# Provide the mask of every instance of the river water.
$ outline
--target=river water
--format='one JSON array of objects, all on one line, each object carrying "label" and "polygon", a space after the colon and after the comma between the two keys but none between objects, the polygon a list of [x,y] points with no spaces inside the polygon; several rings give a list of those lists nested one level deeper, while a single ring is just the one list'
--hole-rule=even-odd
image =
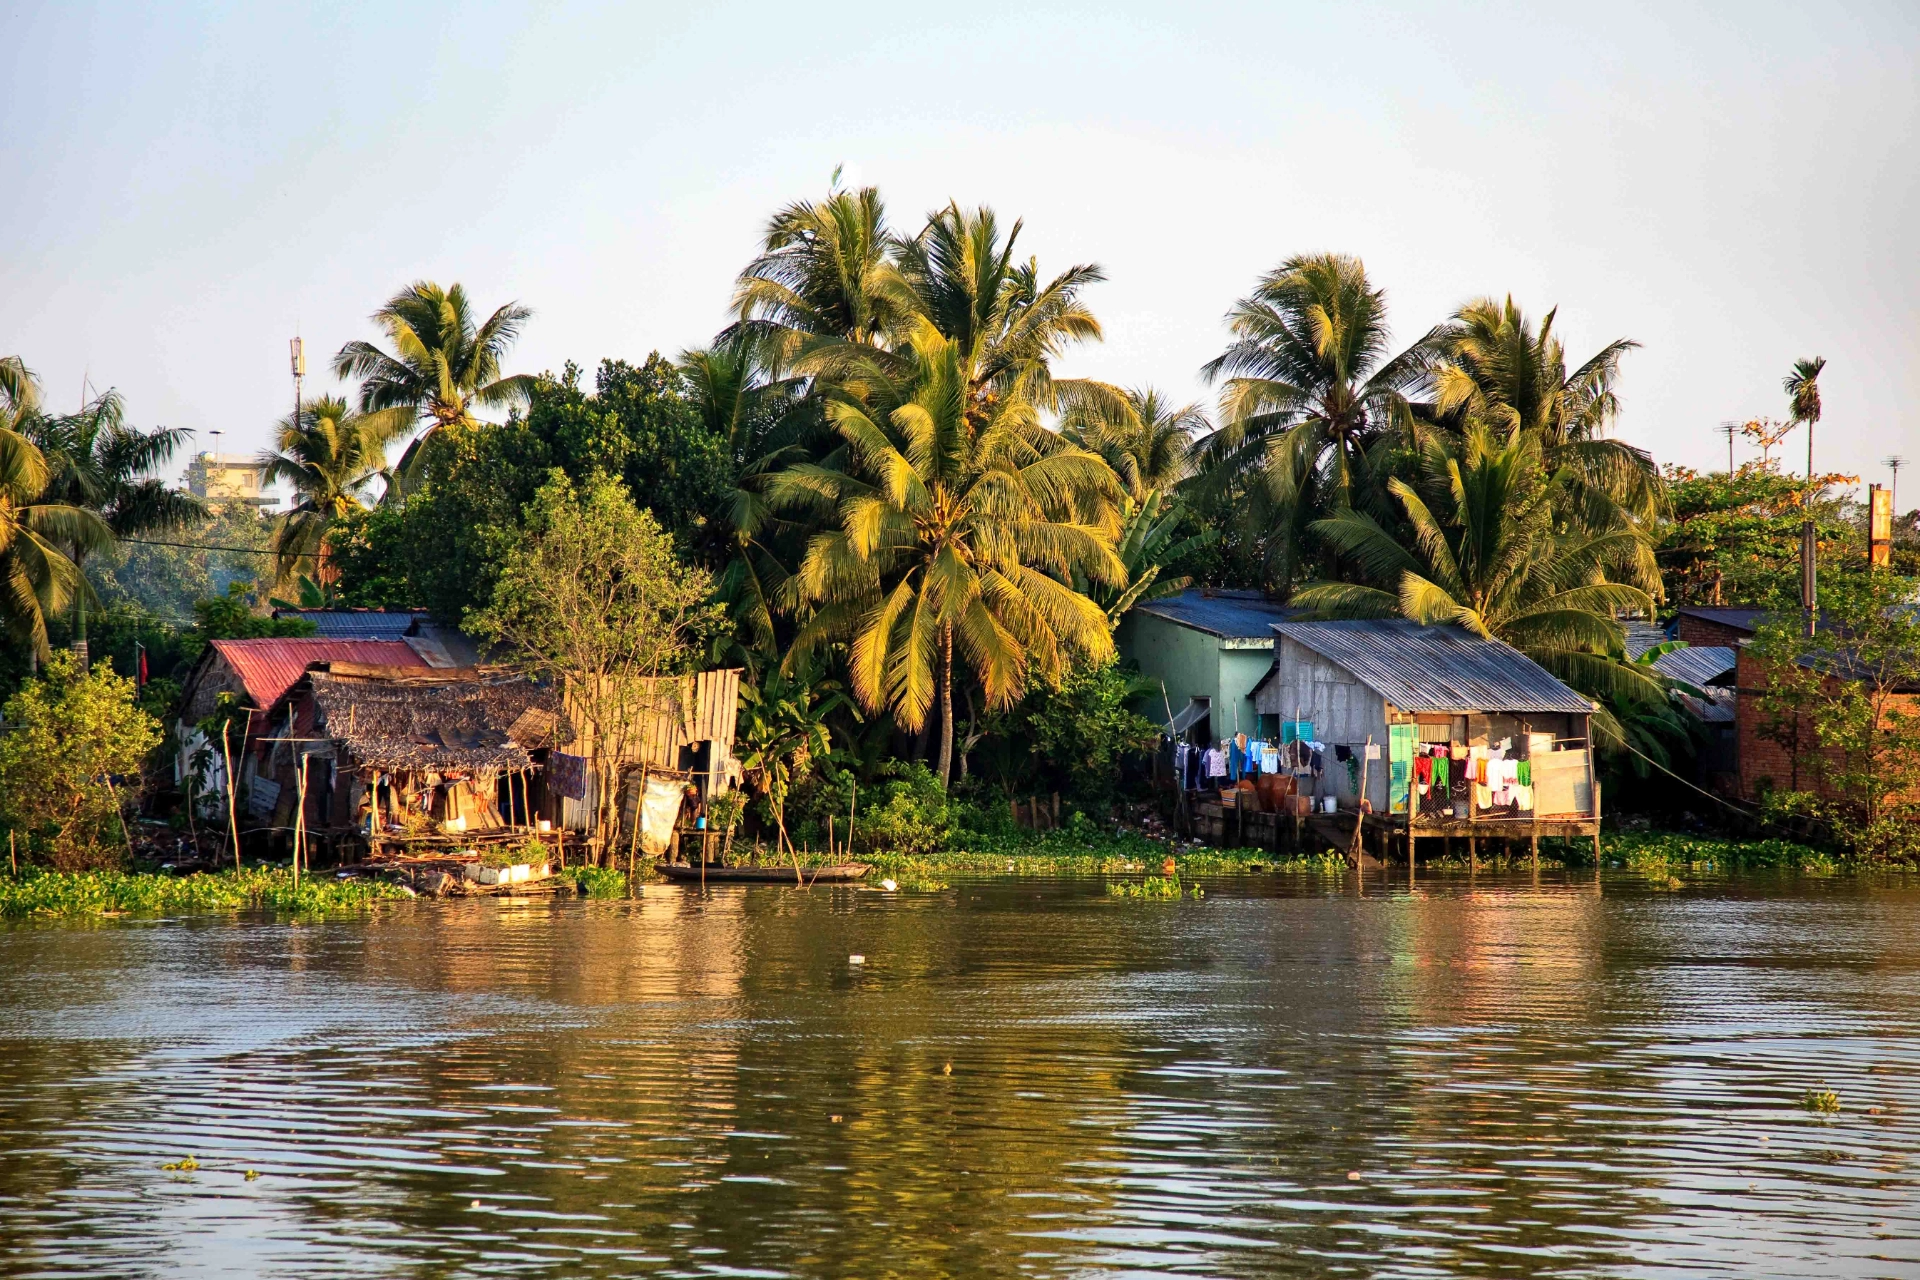
[{"label": "river water", "polygon": [[[0,930],[0,1274],[60,1276],[1487,1276],[1920,1276],[1920,885],[1911,880],[1752,880],[1656,889],[1588,874],[1390,884],[1252,877],[1214,882],[1199,902],[1111,900],[1098,882],[964,881],[943,892],[648,887],[638,902],[507,900],[401,904],[369,918],[306,923],[202,918]],[[1840,1095],[1831,1117],[1801,1105],[1809,1088]],[[193,1154],[195,1172],[159,1168]]]}]

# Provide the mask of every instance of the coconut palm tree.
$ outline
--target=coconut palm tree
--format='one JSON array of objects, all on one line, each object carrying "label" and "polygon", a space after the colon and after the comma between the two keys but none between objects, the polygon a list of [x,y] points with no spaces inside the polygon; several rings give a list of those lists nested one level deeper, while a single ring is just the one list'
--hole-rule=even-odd
[{"label": "coconut palm tree", "polygon": [[707,349],[684,351],[678,359],[690,400],[708,431],[723,440],[733,466],[733,484],[708,526],[717,542],[713,558],[720,563],[715,586],[736,624],[736,634],[747,638],[749,656],[777,656],[774,623],[775,600],[791,575],[774,544],[792,529],[767,502],[766,480],[780,468],[815,458],[810,438],[819,434],[820,417],[806,401],[802,379],[771,377],[759,353],[765,349],[748,334],[740,333]]},{"label": "coconut palm tree", "polygon": [[38,380],[19,356],[0,357],[0,430],[21,431],[25,421],[38,410],[39,392]]},{"label": "coconut palm tree", "polygon": [[359,340],[346,343],[334,358],[335,377],[360,379],[359,410],[364,414],[386,414],[393,422],[398,434],[425,420],[428,430],[408,447],[396,471],[400,489],[410,491],[419,481],[423,443],[438,431],[475,425],[474,408],[525,405],[535,382],[529,375],[502,376],[500,364],[533,312],[515,302],[502,306],[478,326],[462,285],[444,289],[435,282],[419,281],[396,294],[370,318],[384,331],[393,351]]},{"label": "coconut palm tree", "polygon": [[[91,593],[83,574],[64,549],[96,550],[112,545],[112,533],[96,513],[45,498],[53,472],[38,447],[23,432],[0,426],[0,625],[13,643],[26,646],[35,663],[50,656],[46,622]],[[9,408],[27,398],[10,399]]]},{"label": "coconut palm tree", "polygon": [[[111,389],[88,401],[73,415],[32,414],[26,433],[39,448],[50,470],[45,500],[87,510],[99,516],[116,538],[131,538],[186,526],[205,518],[207,511],[200,499],[172,488],[152,473],[167,464],[192,434],[184,429],[163,427],[145,431],[126,425],[124,400]],[[73,632],[77,647],[86,643],[86,592],[73,599]],[[69,558],[83,570],[92,545],[86,542],[68,545]]]},{"label": "coconut palm tree", "polygon": [[277,520],[272,547],[275,559],[276,583],[286,583],[302,572],[319,582],[324,580],[325,534],[334,521],[362,505],[361,494],[376,480],[392,482],[386,455],[388,446],[411,426],[408,421],[386,413],[355,414],[342,397],[322,397],[306,401],[298,415],[278,422],[275,449],[260,454],[264,485],[285,480],[296,492],[295,506]]},{"label": "coconut palm tree", "polygon": [[[910,733],[921,730],[937,697],[940,706],[939,775],[944,785],[951,775],[954,725],[952,699],[956,659],[972,670],[990,708],[1005,708],[1020,696],[1032,674],[1055,675],[1075,651],[1101,660],[1113,651],[1102,609],[1068,584],[1078,574],[1093,582],[1118,586],[1126,574],[1112,548],[1111,505],[1120,495],[1111,470],[1097,457],[1044,429],[1030,402],[1019,396],[975,402],[967,347],[922,325],[902,353],[869,361],[856,377],[836,384],[826,416],[847,446],[844,470],[810,463],[788,468],[771,479],[770,496],[777,507],[811,514],[831,524],[812,538],[794,580],[796,604],[810,610],[786,661],[805,662],[819,645],[836,640],[849,643],[851,686],[858,701],[870,710],[886,709]],[[1089,522],[1087,512],[1099,512],[1107,523]]]},{"label": "coconut palm tree", "polygon": [[1536,328],[1509,297],[1502,302],[1486,297],[1464,305],[1443,329],[1432,374],[1435,417],[1457,430],[1468,422],[1482,422],[1502,431],[1523,430],[1540,437],[1542,464],[1549,472],[1567,471],[1568,517],[1598,526],[1613,524],[1622,514],[1644,523],[1657,517],[1664,501],[1659,469],[1647,451],[1605,437],[1620,409],[1616,392],[1621,358],[1640,344],[1617,338],[1569,374],[1562,343],[1553,331],[1557,311],[1550,311]]},{"label": "coconut palm tree", "polygon": [[1201,442],[1197,462],[1211,488],[1244,492],[1252,519],[1271,532],[1269,573],[1285,591],[1299,567],[1306,527],[1314,521],[1360,505],[1388,516],[1377,480],[1380,448],[1395,441],[1410,445],[1415,433],[1409,394],[1423,383],[1439,337],[1436,329],[1399,354],[1390,354],[1385,292],[1372,286],[1358,257],[1320,253],[1291,258],[1261,278],[1252,294],[1236,303],[1227,316],[1234,339],[1222,354],[1202,368],[1208,380],[1224,380],[1219,407],[1221,425]]},{"label": "coconut palm tree", "polygon": [[1130,412],[1118,422],[1094,410],[1071,413],[1062,424],[1062,432],[1109,463],[1136,502],[1143,502],[1150,491],[1167,491],[1189,476],[1195,440],[1212,430],[1204,410],[1197,404],[1175,406],[1154,387],[1129,389],[1124,394]]},{"label": "coconut palm tree", "polygon": [[740,272],[732,305],[740,321],[720,336],[723,343],[745,335],[765,345],[775,369],[789,363],[808,347],[824,339],[868,347],[883,344],[900,331],[912,312],[913,300],[893,260],[894,238],[886,224],[884,203],[875,187],[852,191],[835,189],[822,201],[792,203],[774,215],[767,226],[762,253]]},{"label": "coconut palm tree", "polygon": [[1115,551],[1126,573],[1125,582],[1116,588],[1081,580],[1075,584],[1104,611],[1110,629],[1116,628],[1127,612],[1139,604],[1179,592],[1191,584],[1191,577],[1161,578],[1164,568],[1217,539],[1218,531],[1207,529],[1176,540],[1185,512],[1178,499],[1169,499],[1160,490],[1151,490],[1137,503],[1130,494],[1122,497]]},{"label": "coconut palm tree", "polygon": [[949,343],[965,379],[969,413],[984,421],[1000,401],[1023,400],[1045,412],[1094,412],[1116,423],[1128,423],[1134,414],[1124,392],[1102,381],[1054,378],[1052,362],[1074,344],[1102,340],[1101,326],[1079,296],[1085,287],[1106,279],[1096,264],[1078,264],[1043,282],[1035,259],[1016,261],[1014,254],[1023,223],[1017,219],[1003,237],[996,213],[984,206],[969,211],[951,204],[930,214],[922,233],[896,249],[900,272],[912,290],[918,328],[931,328]]},{"label": "coconut palm tree", "polygon": [[1477,423],[1458,438],[1428,440],[1412,481],[1396,477],[1388,486],[1413,534],[1408,546],[1368,514],[1350,509],[1316,521],[1311,529],[1361,569],[1365,582],[1312,584],[1295,593],[1295,603],[1328,617],[1405,617],[1424,624],[1451,624],[1513,645],[1573,686],[1595,697],[1637,696],[1664,702],[1665,687],[1623,660],[1625,637],[1616,612],[1651,612],[1649,593],[1619,578],[1644,574],[1653,556],[1646,532],[1628,521],[1601,531],[1570,528],[1555,517],[1570,481],[1566,473],[1543,474],[1541,437],[1525,431],[1502,432]]}]

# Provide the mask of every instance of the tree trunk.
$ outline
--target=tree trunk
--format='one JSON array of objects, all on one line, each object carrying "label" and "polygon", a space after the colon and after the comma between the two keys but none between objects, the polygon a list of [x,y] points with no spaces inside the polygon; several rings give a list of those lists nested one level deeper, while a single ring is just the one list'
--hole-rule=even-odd
[{"label": "tree trunk", "polygon": [[942,627],[940,741],[938,761],[938,777],[944,791],[950,784],[954,739],[952,692],[952,654],[953,644],[951,623]]}]

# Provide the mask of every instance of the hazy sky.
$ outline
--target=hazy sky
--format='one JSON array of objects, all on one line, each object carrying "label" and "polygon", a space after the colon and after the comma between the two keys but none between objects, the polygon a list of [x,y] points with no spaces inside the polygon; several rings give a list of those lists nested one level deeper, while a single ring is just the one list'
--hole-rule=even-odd
[{"label": "hazy sky", "polygon": [[723,321],[730,282],[778,204],[823,193],[834,166],[881,188],[899,225],[952,198],[1026,219],[1021,244],[1049,268],[1097,260],[1111,279],[1090,294],[1108,341],[1073,357],[1069,371],[1208,399],[1196,370],[1223,345],[1222,313],[1263,271],[1293,253],[1337,249],[1363,257],[1405,342],[1473,295],[1509,293],[1533,313],[1555,306],[1573,359],[1623,334],[1645,344],[1625,362],[1623,434],[1666,460],[1724,466],[1723,419],[1785,412],[1780,379],[1796,356],[1827,356],[1820,462],[1880,479],[1888,452],[1920,458],[1920,5],[1773,6],[1750,1],[1723,5],[1520,5],[972,5],[943,26],[930,7],[723,4],[644,6],[181,5],[150,9],[24,3],[0,13],[0,352],[23,355],[63,409],[90,383],[122,389],[136,423],[191,427],[224,451],[259,449],[290,400],[285,341],[304,333],[316,370],[386,296],[413,279],[459,280],[486,307],[517,298],[537,311],[512,364],[527,372],[700,345]]}]

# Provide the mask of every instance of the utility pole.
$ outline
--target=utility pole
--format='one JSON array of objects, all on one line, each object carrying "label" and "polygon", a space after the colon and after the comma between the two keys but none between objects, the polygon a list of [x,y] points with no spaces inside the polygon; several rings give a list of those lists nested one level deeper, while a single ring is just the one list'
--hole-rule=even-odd
[{"label": "utility pole", "polygon": [[297,430],[302,406],[302,385],[306,370],[306,361],[302,337],[297,336],[290,341],[290,360],[295,392],[293,424]]},{"label": "utility pole", "polygon": [[1734,440],[1740,429],[1740,424],[1732,422],[1725,422],[1719,427],[1719,433],[1726,437],[1728,452],[1728,474],[1730,479],[1734,473]]},{"label": "utility pole", "polygon": [[1899,470],[1905,465],[1906,459],[1901,455],[1893,455],[1884,459],[1884,464],[1889,468],[1892,478],[1889,487],[1890,503],[1896,521],[1898,517],[1897,494],[1897,478]]}]

